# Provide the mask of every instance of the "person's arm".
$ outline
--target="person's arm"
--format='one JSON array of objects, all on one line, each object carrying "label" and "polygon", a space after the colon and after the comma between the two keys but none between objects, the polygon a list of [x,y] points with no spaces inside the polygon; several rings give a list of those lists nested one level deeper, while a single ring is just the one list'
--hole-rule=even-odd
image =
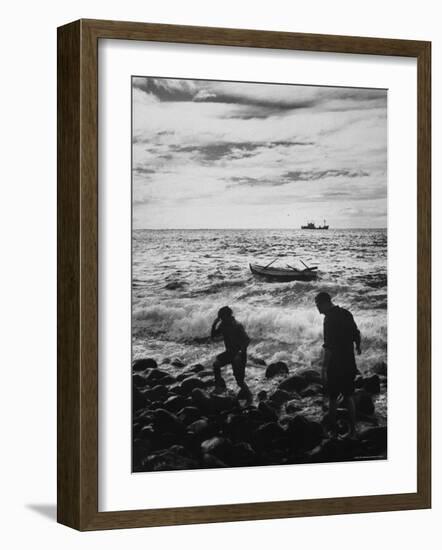
[{"label": "person's arm", "polygon": [[351,315],[352,327],[353,334],[352,335],[355,345],[357,353],[359,356],[361,353],[361,335],[352,315],[350,314]]},{"label": "person's arm", "polygon": [[250,342],[250,339],[243,326],[244,325],[239,324],[238,327],[239,334],[241,343],[241,347],[240,351],[245,353]]},{"label": "person's arm", "polygon": [[211,332],[211,338],[213,339],[221,335],[221,333],[220,324],[221,320],[218,316],[213,323],[212,325]]}]

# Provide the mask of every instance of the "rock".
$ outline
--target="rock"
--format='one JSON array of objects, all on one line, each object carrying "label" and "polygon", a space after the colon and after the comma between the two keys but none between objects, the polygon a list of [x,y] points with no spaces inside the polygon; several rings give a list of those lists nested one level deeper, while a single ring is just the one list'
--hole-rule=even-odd
[{"label": "rock", "polygon": [[168,386],[173,384],[176,383],[176,378],[173,376],[169,374],[167,374],[167,375],[161,378],[160,381],[161,384],[166,385]]},{"label": "rock", "polygon": [[166,387],[161,384],[158,384],[151,389],[145,392],[145,396],[152,401],[163,401],[167,398],[168,394],[168,391]]},{"label": "rock", "polygon": [[132,396],[132,402],[133,410],[135,411],[145,406],[147,401],[148,401],[145,395],[142,394],[138,389],[134,388],[133,387]]},{"label": "rock", "polygon": [[258,408],[265,422],[277,422],[278,418],[278,416],[275,410],[269,404],[264,401],[262,401],[258,404]]},{"label": "rock", "polygon": [[192,377],[182,380],[181,385],[184,394],[189,394],[191,393],[193,389],[197,388],[204,389],[206,385],[204,381],[197,377]]},{"label": "rock", "polygon": [[172,365],[179,368],[184,368],[185,366],[185,364],[178,358],[174,358],[171,362]]},{"label": "rock", "polygon": [[151,369],[149,373],[146,376],[146,381],[152,385],[152,382],[156,382],[160,381],[163,377],[169,376],[168,373],[159,369]]},{"label": "rock", "polygon": [[240,442],[232,446],[232,456],[231,460],[232,462],[232,466],[251,466],[255,464],[256,460],[256,454],[250,444],[246,442]]},{"label": "rock", "polygon": [[359,433],[359,439],[361,440],[364,447],[367,452],[374,455],[382,455],[386,454],[387,448],[387,426],[377,427],[367,428],[363,430]]},{"label": "rock", "polygon": [[321,384],[321,376],[320,372],[314,369],[302,369],[297,372],[297,376],[298,375],[302,377],[306,380],[308,384]]},{"label": "rock", "polygon": [[178,419],[176,415],[164,409],[156,409],[153,413],[153,417],[152,424],[155,432],[164,433],[168,432],[175,434],[183,434],[185,430],[183,423]]},{"label": "rock", "polygon": [[364,379],[363,380],[363,389],[368,392],[372,394],[376,394],[380,393],[380,379],[378,375],[377,374],[373,374],[373,375]]},{"label": "rock", "polygon": [[248,440],[251,435],[251,430],[252,424],[245,414],[241,414],[229,413],[227,417],[222,425],[222,430],[224,435],[229,439],[236,442],[241,441]]},{"label": "rock", "polygon": [[290,372],[286,363],[281,361],[280,361],[273,363],[268,366],[265,372],[265,377],[268,378],[272,378],[276,376],[282,375],[286,375]]},{"label": "rock", "polygon": [[215,436],[201,443],[201,449],[203,454],[210,454],[223,461],[224,463],[229,464],[232,457],[232,443],[227,439],[219,436]]},{"label": "rock", "polygon": [[291,401],[286,402],[285,409],[287,414],[292,414],[299,411],[303,408],[300,404],[298,400],[294,399],[290,400]]},{"label": "rock", "polygon": [[203,365],[199,364],[194,364],[196,365],[192,366],[190,370],[195,373],[197,373],[201,372],[206,368]]},{"label": "rock", "polygon": [[296,449],[309,450],[318,445],[321,441],[323,437],[323,429],[320,423],[306,419],[303,415],[297,414],[287,422],[286,433],[293,441],[293,445]]},{"label": "rock", "polygon": [[223,468],[227,467],[227,464],[223,462],[223,461],[211,454],[207,453],[205,453],[202,458],[204,467],[211,468]]},{"label": "rock", "polygon": [[174,396],[170,397],[164,402],[164,405],[163,405],[165,409],[174,413],[177,413],[178,411],[191,404],[191,400],[179,395]]},{"label": "rock", "polygon": [[156,369],[158,366],[156,361],[152,358],[145,358],[141,359],[138,359],[133,362],[132,368],[134,372],[139,372],[143,371],[147,369]]},{"label": "rock", "polygon": [[299,392],[306,388],[308,384],[307,380],[303,377],[296,374],[289,377],[284,380],[279,384],[278,389],[287,391],[291,392],[294,391]]},{"label": "rock", "polygon": [[258,427],[253,434],[253,447],[257,450],[268,449],[274,447],[276,441],[279,441],[284,438],[285,434],[284,430],[278,423],[274,422],[268,422]]},{"label": "rock", "polygon": [[263,401],[267,399],[267,392],[264,390],[262,390],[258,392],[257,397],[258,401]]},{"label": "rock", "polygon": [[371,369],[373,373],[384,376],[387,376],[387,364],[383,361],[376,363]]},{"label": "rock", "polygon": [[177,445],[173,445],[168,449],[155,452],[149,455],[142,463],[144,469],[152,471],[179,470],[185,470],[198,468],[199,464],[195,459],[188,456],[183,446]]},{"label": "rock", "polygon": [[141,374],[135,373],[132,376],[132,380],[133,386],[137,388],[144,387],[146,386],[146,381],[145,377]]},{"label": "rock", "polygon": [[372,415],[374,412],[374,404],[371,395],[367,391],[363,389],[358,389],[354,394],[354,399],[355,403],[356,411],[358,415]]},{"label": "rock", "polygon": [[217,435],[218,431],[218,427],[216,424],[212,423],[206,418],[202,418],[192,423],[187,427],[188,431],[196,436],[200,442],[207,440]]},{"label": "rock", "polygon": [[177,416],[180,421],[186,426],[197,420],[201,419],[201,411],[197,407],[191,406],[185,406],[184,408],[177,412]]},{"label": "rock", "polygon": [[176,380],[180,382],[187,378],[188,378],[192,375],[189,373],[180,373],[176,376]]},{"label": "rock", "polygon": [[361,448],[359,441],[348,438],[344,438],[342,439],[326,439],[321,444],[316,447],[308,454],[309,458],[309,462],[331,462],[349,460],[360,456]]},{"label": "rock", "polygon": [[269,399],[272,404],[277,407],[279,407],[284,403],[289,400],[290,400],[291,396],[289,392],[282,389],[278,389],[270,395]]},{"label": "rock", "polygon": [[163,364],[170,364],[171,360],[170,358],[166,357],[167,358],[163,358],[162,363]]},{"label": "rock", "polygon": [[316,384],[310,384],[308,387],[300,392],[301,397],[305,398],[308,397],[316,396],[322,394],[323,390],[322,385]]},{"label": "rock", "polygon": [[192,389],[191,396],[194,404],[203,411],[208,414],[214,414],[230,410],[238,406],[238,401],[230,396],[214,395],[209,396],[206,392],[199,388]]},{"label": "rock", "polygon": [[258,365],[265,366],[266,364],[265,360],[262,359],[262,358],[254,356],[252,356],[251,359],[254,363]]}]

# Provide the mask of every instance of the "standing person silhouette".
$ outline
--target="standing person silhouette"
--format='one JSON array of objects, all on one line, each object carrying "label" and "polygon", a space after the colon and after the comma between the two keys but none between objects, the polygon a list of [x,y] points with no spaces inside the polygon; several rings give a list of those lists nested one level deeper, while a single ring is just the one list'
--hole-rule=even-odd
[{"label": "standing person silhouette", "polygon": [[213,323],[211,331],[211,338],[213,339],[222,335],[224,340],[225,347],[225,351],[217,356],[213,365],[215,381],[215,392],[220,392],[226,389],[226,385],[221,373],[221,368],[228,364],[232,364],[233,373],[236,381],[240,389],[239,396],[243,395],[249,404],[252,400],[252,395],[248,386],[245,381],[245,369],[247,361],[247,350],[250,340],[242,324],[237,322],[230,307],[224,306],[218,312],[217,317]]},{"label": "standing person silhouette", "polygon": [[337,401],[339,394],[343,396],[345,405],[349,411],[350,423],[350,437],[356,437],[356,414],[354,398],[355,380],[357,371],[354,351],[355,347],[357,354],[361,355],[361,335],[351,313],[345,309],[333,304],[330,295],[325,292],[320,292],[314,299],[319,312],[324,315],[324,356],[322,372],[324,392],[329,398],[329,414],[333,437],[337,437],[337,421],[336,417]]}]

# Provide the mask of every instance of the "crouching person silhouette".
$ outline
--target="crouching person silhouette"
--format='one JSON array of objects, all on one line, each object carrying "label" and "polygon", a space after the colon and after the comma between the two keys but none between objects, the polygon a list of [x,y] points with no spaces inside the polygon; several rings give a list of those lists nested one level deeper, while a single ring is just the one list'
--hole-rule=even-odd
[{"label": "crouching person silhouette", "polygon": [[245,381],[245,371],[247,360],[247,350],[250,340],[242,324],[237,322],[230,307],[224,306],[218,311],[218,315],[213,323],[211,331],[211,338],[214,339],[220,336],[224,338],[225,351],[217,356],[213,365],[215,381],[215,392],[220,393],[226,389],[226,385],[221,373],[221,368],[228,364],[232,364],[233,373],[240,390],[238,397],[243,398],[249,403],[252,401],[252,395],[250,390]]}]

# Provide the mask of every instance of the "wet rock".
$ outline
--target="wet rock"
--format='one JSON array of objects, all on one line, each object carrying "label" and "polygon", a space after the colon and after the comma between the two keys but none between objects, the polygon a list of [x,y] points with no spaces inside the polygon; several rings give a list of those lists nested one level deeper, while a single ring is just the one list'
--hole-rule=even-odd
[{"label": "wet rock", "polygon": [[297,449],[309,450],[318,445],[321,441],[324,435],[322,426],[320,423],[309,420],[299,413],[289,420],[289,421],[286,427],[286,432]]},{"label": "wet rock", "polygon": [[209,454],[214,456],[222,461],[228,465],[232,457],[232,445],[231,441],[222,437],[216,436],[201,442],[201,450],[203,454]]},{"label": "wet rock", "polygon": [[270,403],[279,408],[282,404],[291,399],[291,394],[287,391],[282,389],[278,389],[270,395],[269,399]]},{"label": "wet rock", "polygon": [[197,377],[190,377],[190,378],[183,379],[181,383],[181,387],[182,389],[185,394],[189,394],[191,393],[193,389],[197,388],[204,389],[206,385],[204,381]]},{"label": "wet rock", "polygon": [[171,362],[172,365],[178,368],[184,368],[185,366],[185,364],[178,358],[174,358]]},{"label": "wet rock", "polygon": [[308,387],[300,392],[300,396],[304,398],[316,396],[322,394],[323,390],[323,389],[322,385],[316,384],[310,384]]},{"label": "wet rock", "polygon": [[190,370],[195,373],[197,373],[201,372],[206,368],[202,365],[200,364],[196,364],[192,366]]},{"label": "wet rock", "polygon": [[192,375],[189,373],[181,373],[176,376],[176,380],[180,382],[187,378],[188,378]]},{"label": "wet rock", "polygon": [[255,464],[256,460],[256,454],[250,444],[245,442],[240,442],[232,446],[232,452],[231,461],[233,466],[251,466]]},{"label": "wet rock", "polygon": [[251,357],[251,358],[254,363],[258,365],[265,366],[266,364],[265,360],[260,357],[254,356]]},{"label": "wet rock", "polygon": [[252,423],[245,414],[230,413],[227,416],[222,426],[222,430],[224,435],[229,439],[235,442],[247,440],[249,439],[251,435]]},{"label": "wet rock", "polygon": [[258,405],[258,409],[261,414],[264,421],[267,422],[277,422],[278,418],[278,416],[274,408],[264,401],[261,401]]},{"label": "wet rock", "polygon": [[298,393],[307,387],[308,383],[306,379],[302,376],[296,374],[289,377],[284,380],[279,384],[278,389],[287,391],[292,392],[294,391]]},{"label": "wet rock", "polygon": [[160,384],[158,384],[151,389],[145,392],[145,396],[152,401],[163,401],[167,398],[168,394],[168,390],[167,389],[164,385]]},{"label": "wet rock", "polygon": [[213,455],[208,453],[205,453],[202,459],[204,467],[209,468],[224,468],[228,465],[221,460]]},{"label": "wet rock", "polygon": [[272,378],[276,376],[282,375],[286,375],[290,372],[286,363],[281,361],[280,361],[273,363],[268,366],[265,372],[265,377],[268,378]]},{"label": "wet rock", "polygon": [[164,409],[158,409],[153,412],[153,417],[152,424],[155,432],[165,433],[168,432],[174,434],[183,434],[185,430],[183,423],[178,419],[176,415]]},{"label": "wet rock", "polygon": [[144,387],[146,386],[146,381],[145,377],[141,374],[135,373],[134,375],[133,373],[132,380],[133,386],[137,388]]},{"label": "wet rock", "polygon": [[321,384],[321,376],[320,372],[314,369],[302,369],[297,372],[298,375],[302,377],[306,380],[308,384]]},{"label": "wet rock", "polygon": [[202,418],[190,424],[187,429],[191,433],[195,435],[200,442],[207,440],[217,435],[218,431],[218,427],[216,424],[212,423],[206,418]]},{"label": "wet rock", "polygon": [[134,388],[133,389],[132,396],[132,400],[133,410],[135,411],[145,406],[146,404],[147,399],[138,389]]},{"label": "wet rock", "polygon": [[151,386],[153,382],[157,382],[161,380],[163,378],[167,376],[169,376],[168,373],[162,370],[158,369],[151,369],[149,373],[145,376],[147,382],[151,384]]},{"label": "wet rock", "polygon": [[379,375],[375,374],[373,375],[363,379],[363,389],[368,392],[372,394],[376,394],[380,393],[380,380]]},{"label": "wet rock", "polygon": [[287,414],[292,414],[302,410],[303,407],[302,407],[297,399],[293,399],[287,402],[286,401],[285,409]]},{"label": "wet rock", "polygon": [[187,455],[183,446],[177,445],[173,445],[168,449],[155,452],[151,454],[142,462],[143,468],[151,471],[178,470],[185,470],[197,468],[199,466],[197,460]]},{"label": "wet rock", "polygon": [[258,392],[257,397],[258,401],[263,401],[267,399],[267,392],[264,390],[262,390]]},{"label": "wet rock", "polygon": [[186,406],[178,412],[177,416],[180,421],[186,426],[197,420],[201,419],[201,412],[199,408],[192,406]]},{"label": "wet rock", "polygon": [[254,431],[252,440],[253,442],[253,447],[258,450],[267,449],[274,447],[276,442],[278,442],[284,438],[285,434],[284,430],[278,423],[274,422],[269,422],[260,426]]},{"label": "wet rock", "polygon": [[132,367],[134,372],[139,372],[143,371],[147,369],[156,369],[158,366],[156,360],[152,358],[141,358],[143,359],[138,359],[134,361]]},{"label": "wet rock", "polygon": [[344,438],[342,439],[326,439],[309,453],[309,462],[325,462],[350,460],[360,456],[361,452],[361,449],[359,441],[348,438]]},{"label": "wet rock", "polygon": [[230,410],[238,406],[238,401],[230,396],[216,395],[214,394],[209,396],[205,391],[199,388],[192,389],[191,396],[194,404],[203,411],[208,414],[214,414]]},{"label": "wet rock", "polygon": [[381,427],[375,427],[367,428],[361,431],[358,436],[362,443],[367,453],[373,455],[386,455],[387,447],[387,426]]},{"label": "wet rock", "polygon": [[383,361],[381,361],[372,366],[371,370],[372,370],[373,373],[384,376],[387,376],[387,364]]},{"label": "wet rock", "polygon": [[174,413],[177,413],[178,411],[191,404],[191,400],[179,395],[175,396],[173,396],[168,398],[164,403],[164,407],[165,409]]},{"label": "wet rock", "polygon": [[371,395],[367,391],[363,389],[358,389],[354,394],[354,398],[357,415],[361,416],[362,415],[372,415],[375,409],[373,401]]}]

